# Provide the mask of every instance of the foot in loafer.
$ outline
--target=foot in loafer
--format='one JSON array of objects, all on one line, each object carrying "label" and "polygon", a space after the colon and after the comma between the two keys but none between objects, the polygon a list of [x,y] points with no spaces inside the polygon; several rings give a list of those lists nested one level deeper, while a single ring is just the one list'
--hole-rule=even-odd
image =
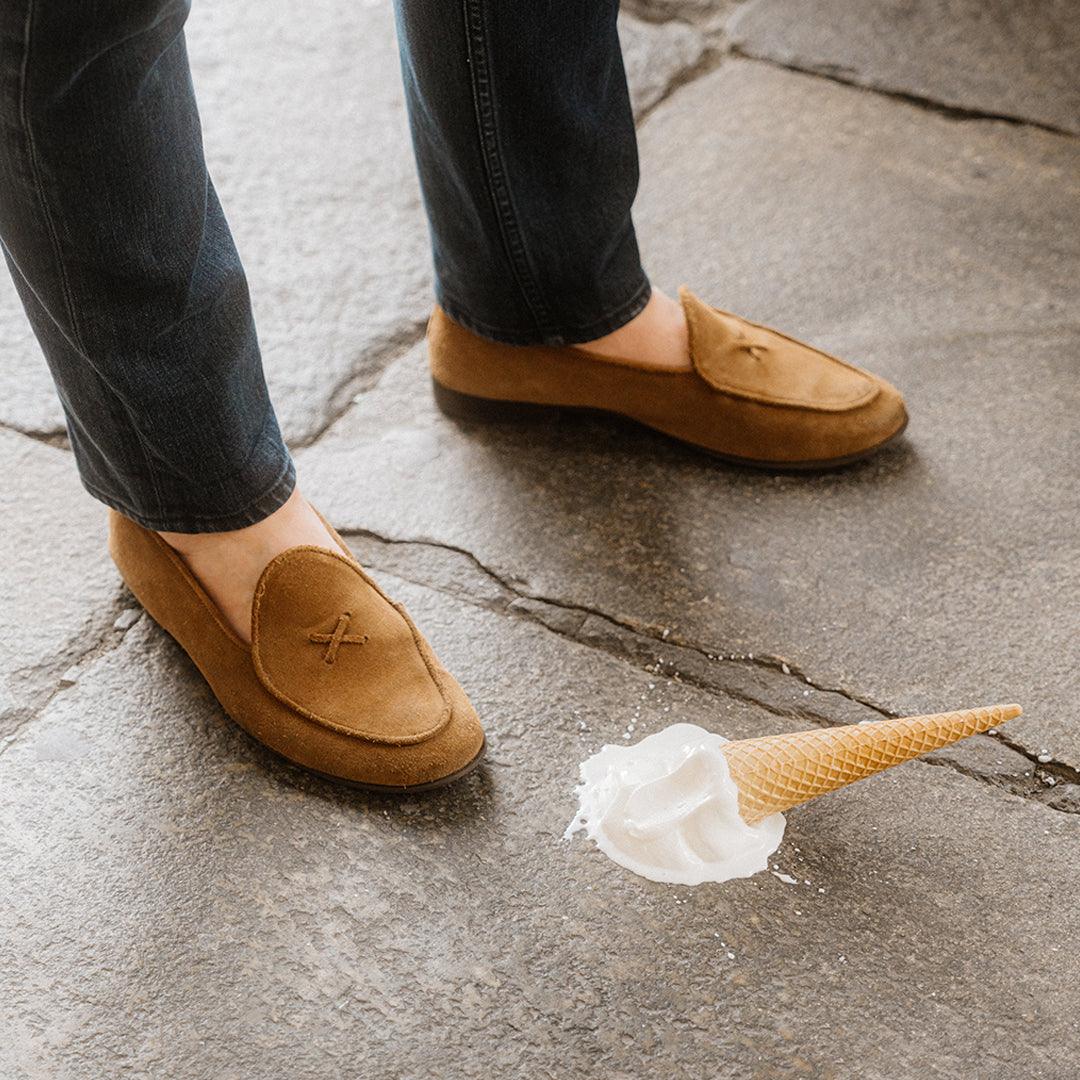
[{"label": "foot in loafer", "polygon": [[622,415],[734,463],[773,469],[816,469],[836,467],[860,460],[898,439],[908,423],[902,395],[884,379],[772,329],[707,305],[684,287],[680,289],[681,319],[671,312],[675,302],[659,293],[641,315],[619,331],[593,343],[563,347],[506,345],[478,336],[456,323],[437,306],[428,324],[428,352],[437,403],[447,414],[465,419],[505,416],[554,407],[595,410]]},{"label": "foot in loafer", "polygon": [[225,532],[190,533],[158,532],[169,545],[179,553],[235,633],[246,642],[250,642],[252,604],[260,575],[271,560],[291,547],[309,545],[335,549],[337,545],[322,518],[295,488],[287,501],[267,517],[247,528]]},{"label": "foot in loafer", "polygon": [[110,510],[110,551],[126,583],[151,616],[178,641],[203,674],[228,716],[276,753],[316,773],[378,791],[412,791],[441,786],[468,773],[480,762],[486,744],[478,716],[459,685],[440,663],[401,605],[392,602],[364,572],[335,531],[296,492],[283,507],[251,528],[220,534],[158,534]]}]

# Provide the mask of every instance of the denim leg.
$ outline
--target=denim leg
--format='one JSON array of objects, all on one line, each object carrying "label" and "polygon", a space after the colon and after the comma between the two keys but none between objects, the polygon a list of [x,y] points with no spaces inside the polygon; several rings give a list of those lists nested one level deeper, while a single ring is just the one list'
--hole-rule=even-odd
[{"label": "denim leg", "polygon": [[282,505],[296,480],[266,389],[245,276],[206,167],[183,35],[189,4],[179,0],[6,0],[0,7],[0,238],[7,261],[57,385],[82,481],[91,494],[149,528],[186,532],[227,530],[252,524]]},{"label": "denim leg", "polygon": [[638,181],[636,138],[616,25],[619,0],[396,0],[399,43],[414,146],[431,233],[438,302],[455,320],[485,337],[517,344],[568,344],[597,338],[625,324],[647,304],[651,289],[641,266],[630,212]]}]

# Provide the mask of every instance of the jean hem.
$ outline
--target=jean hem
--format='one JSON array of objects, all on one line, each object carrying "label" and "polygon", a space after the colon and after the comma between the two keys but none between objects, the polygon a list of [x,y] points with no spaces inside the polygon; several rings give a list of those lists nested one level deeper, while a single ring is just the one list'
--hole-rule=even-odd
[{"label": "jean hem", "polygon": [[493,327],[473,317],[459,304],[447,296],[440,286],[436,284],[436,297],[440,307],[455,322],[477,335],[496,342],[513,345],[560,347],[590,342],[618,330],[639,314],[647,304],[652,294],[652,287],[648,278],[643,278],[630,298],[587,325],[549,329],[540,328],[524,331]]},{"label": "jean hem", "polygon": [[238,510],[223,514],[208,515],[190,514],[164,518],[145,515],[95,487],[85,479],[81,478],[83,486],[91,496],[143,527],[154,532],[200,533],[233,531],[253,525],[266,518],[286,502],[296,486],[295,466],[290,455],[272,484],[253,500]]}]

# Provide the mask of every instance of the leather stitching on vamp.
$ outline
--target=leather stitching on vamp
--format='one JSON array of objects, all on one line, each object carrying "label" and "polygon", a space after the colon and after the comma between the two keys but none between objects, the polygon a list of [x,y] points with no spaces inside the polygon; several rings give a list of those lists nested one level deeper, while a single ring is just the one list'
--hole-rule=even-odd
[{"label": "leather stitching on vamp", "polygon": [[[451,718],[452,708],[444,682],[433,665],[419,633],[403,606],[393,601],[367,576],[356,562],[328,549],[312,545],[305,545],[292,548],[279,555],[263,570],[254,597],[252,623],[252,662],[259,680],[279,700],[303,716],[345,735],[383,744],[396,745],[411,745],[425,741],[443,729]],[[361,730],[341,724],[317,713],[297,701],[275,684],[262,662],[260,654],[260,617],[262,603],[270,578],[289,563],[312,555],[337,560],[355,574],[385,602],[396,611],[406,624],[427,672],[443,703],[438,718],[431,726],[416,734],[395,736]]]}]

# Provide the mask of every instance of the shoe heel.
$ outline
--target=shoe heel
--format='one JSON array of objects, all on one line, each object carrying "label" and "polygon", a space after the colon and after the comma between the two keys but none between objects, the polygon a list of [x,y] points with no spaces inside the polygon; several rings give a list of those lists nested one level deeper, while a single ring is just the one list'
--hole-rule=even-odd
[{"label": "shoe heel", "polygon": [[442,413],[452,419],[463,421],[505,422],[509,421],[534,420],[558,411],[549,406],[488,399],[452,390],[433,378],[432,385],[435,402]]}]

